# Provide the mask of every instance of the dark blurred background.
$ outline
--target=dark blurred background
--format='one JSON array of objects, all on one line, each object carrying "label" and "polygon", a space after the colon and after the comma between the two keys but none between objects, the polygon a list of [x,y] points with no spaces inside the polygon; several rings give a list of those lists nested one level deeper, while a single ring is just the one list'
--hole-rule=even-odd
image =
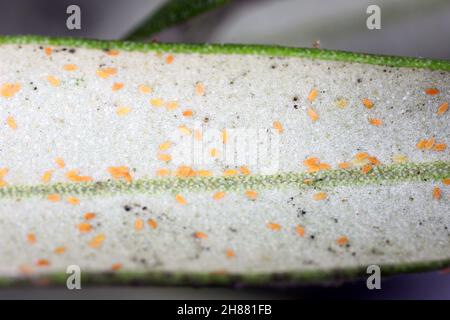
[{"label": "dark blurred background", "polygon": [[[450,59],[450,0],[246,0],[235,0],[230,4],[157,34],[157,40],[165,42],[218,42],[272,44],[305,47],[311,47],[318,39],[322,48],[385,54],[446,59]],[[231,299],[335,298],[396,299],[450,299],[450,272],[443,271],[398,276],[382,280],[382,289],[369,291],[365,285],[365,280],[327,286],[264,289],[238,288],[109,287],[85,288],[76,292],[60,288],[13,288],[0,290],[0,299],[15,298],[67,298],[168,299],[172,298],[185,299],[212,299],[216,298]],[[18,0],[12,1],[0,0],[0,34],[35,34],[53,36],[67,36],[106,39],[120,39],[158,8],[166,0]],[[81,30],[70,31],[66,27],[66,9],[71,3],[81,7]],[[366,9],[371,3],[381,7],[381,30],[367,30],[366,25]]]}]

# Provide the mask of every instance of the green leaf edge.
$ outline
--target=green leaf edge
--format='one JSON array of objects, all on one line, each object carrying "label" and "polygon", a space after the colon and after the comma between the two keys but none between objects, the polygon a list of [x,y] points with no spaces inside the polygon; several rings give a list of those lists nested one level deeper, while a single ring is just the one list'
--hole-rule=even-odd
[{"label": "green leaf edge", "polygon": [[445,60],[395,56],[370,54],[333,50],[309,48],[303,48],[287,47],[266,45],[220,44],[192,44],[170,43],[149,43],[126,41],[117,41],[99,40],[79,38],[55,38],[42,36],[28,35],[18,35],[13,36],[0,36],[0,45],[5,44],[15,44],[20,45],[28,44],[62,46],[67,46],[105,50],[110,49],[115,49],[128,51],[155,52],[160,52],[206,54],[225,54],[293,57],[369,64],[391,67],[406,68],[422,68],[432,70],[450,71],[450,60]]}]

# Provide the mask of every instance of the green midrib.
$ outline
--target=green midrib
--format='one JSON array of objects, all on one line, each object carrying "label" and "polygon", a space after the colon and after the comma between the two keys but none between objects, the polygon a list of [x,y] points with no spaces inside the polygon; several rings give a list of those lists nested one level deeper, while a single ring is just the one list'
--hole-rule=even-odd
[{"label": "green midrib", "polygon": [[288,187],[295,187],[300,189],[315,188],[328,188],[342,186],[354,186],[376,184],[389,184],[412,181],[436,181],[450,177],[450,161],[438,161],[434,162],[397,164],[373,167],[372,171],[366,174],[359,169],[340,169],[324,171],[313,173],[299,172],[281,173],[270,175],[265,175],[200,177],[184,178],[144,178],[135,180],[130,183],[114,180],[80,183],[65,183],[30,185],[0,187],[0,198],[12,198],[43,197],[52,194],[66,195],[93,196],[124,194],[135,194],[140,193],[155,194],[167,192],[173,193],[188,192],[259,190],[268,189],[280,189]]},{"label": "green midrib", "polygon": [[258,55],[263,56],[295,57],[337,61],[352,62],[395,67],[422,68],[434,70],[450,71],[450,61],[444,60],[416,58],[358,53],[342,51],[308,48],[301,48],[261,45],[221,44],[197,44],[165,43],[151,43],[124,41],[109,41],[73,38],[54,38],[39,36],[33,36],[24,35],[20,36],[0,36],[0,45],[7,44],[15,44],[19,45],[26,44],[65,46],[99,49],[118,49],[126,51],[140,51],[144,52],[153,51],[166,51],[174,53],[222,54]]}]

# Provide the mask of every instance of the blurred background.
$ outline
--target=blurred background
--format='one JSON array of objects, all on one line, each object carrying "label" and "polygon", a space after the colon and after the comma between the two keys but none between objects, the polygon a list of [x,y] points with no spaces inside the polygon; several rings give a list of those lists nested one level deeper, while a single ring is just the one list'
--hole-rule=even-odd
[{"label": "blurred background", "polygon": [[[300,47],[311,47],[319,40],[321,48],[382,54],[446,59],[450,59],[450,0],[234,0],[227,4],[151,36],[147,40],[156,40],[162,42],[201,42],[273,44]],[[382,280],[382,290],[367,290],[364,280],[325,286],[278,288],[209,288],[139,287],[101,287],[70,291],[64,288],[18,288],[0,289],[0,299],[66,298],[71,299],[87,298],[138,299],[283,299],[298,298],[433,299],[450,299],[450,272],[438,271],[418,274],[403,275]],[[0,34],[8,35],[19,34],[30,34],[107,39],[122,39],[155,12],[167,0],[0,0]],[[66,8],[74,3],[81,8],[81,30],[67,30],[66,25]],[[381,10],[381,30],[368,30],[366,26],[367,7],[372,4],[378,5]]]}]

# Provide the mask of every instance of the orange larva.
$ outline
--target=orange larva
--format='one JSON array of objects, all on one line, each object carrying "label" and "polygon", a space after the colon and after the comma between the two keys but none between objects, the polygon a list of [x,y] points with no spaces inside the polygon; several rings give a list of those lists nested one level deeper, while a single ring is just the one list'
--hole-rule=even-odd
[{"label": "orange larva", "polygon": [[227,249],[225,253],[226,253],[226,257],[229,258],[234,258],[235,256],[235,252],[231,249]]},{"label": "orange larva", "polygon": [[313,102],[317,97],[318,93],[317,89],[313,88],[310,92],[307,98],[309,102]]},{"label": "orange larva", "polygon": [[275,231],[280,231],[281,229],[281,225],[277,223],[270,222],[266,224],[268,225],[267,226],[270,230]]},{"label": "orange larva", "polygon": [[346,245],[349,241],[347,237],[346,236],[343,236],[339,237],[336,241],[337,244],[341,246],[342,246]]},{"label": "orange larva", "polygon": [[112,89],[113,91],[117,91],[121,90],[124,86],[124,84],[119,82],[117,82],[113,84]]},{"label": "orange larva", "polygon": [[71,196],[66,199],[67,203],[71,204],[72,205],[76,205],[80,204],[80,200],[78,198]]},{"label": "orange larva", "polygon": [[80,231],[78,232],[85,233],[89,232],[93,229],[91,224],[83,222],[84,223],[80,223],[77,225],[77,229]]},{"label": "orange larva", "polygon": [[374,126],[381,126],[382,124],[382,120],[377,118],[369,118],[369,123]]},{"label": "orange larva", "polygon": [[238,171],[234,169],[226,169],[224,172],[224,176],[233,176],[238,174]]},{"label": "orange larva", "polygon": [[221,199],[225,196],[225,192],[221,191],[218,192],[216,192],[213,196],[214,201],[215,200],[219,200]]},{"label": "orange larva", "polygon": [[120,263],[115,263],[111,266],[111,270],[113,271],[117,271],[121,269],[122,268],[122,264]]},{"label": "orange larva", "polygon": [[442,196],[442,192],[440,188],[439,187],[435,187],[433,190],[432,194],[434,199],[436,200],[440,200]]},{"label": "orange larva", "polygon": [[325,192],[319,192],[315,194],[314,193],[313,199],[317,201],[325,200],[328,196]]},{"label": "orange larva", "polygon": [[62,246],[55,248],[54,251],[55,254],[62,254],[66,252],[66,248]]},{"label": "orange larva", "polygon": [[138,218],[135,220],[134,227],[136,231],[140,231],[142,230],[144,226],[144,221],[140,218]]},{"label": "orange larva", "polygon": [[208,237],[204,232],[198,231],[194,233],[194,237],[198,239],[207,239]]},{"label": "orange larva", "polygon": [[148,219],[147,222],[149,226],[153,229],[156,229],[158,225],[156,221],[157,220],[152,219]]},{"label": "orange larva", "polygon": [[449,103],[447,102],[442,103],[440,106],[439,106],[437,110],[437,114],[440,116],[444,114],[446,111],[447,113],[447,111],[449,107]]},{"label": "orange larva", "polygon": [[63,66],[63,69],[66,71],[74,71],[78,69],[78,67],[74,64],[67,64]]},{"label": "orange larva", "polygon": [[166,63],[169,64],[173,63],[174,59],[174,56],[170,54],[166,57]]},{"label": "orange larva", "polygon": [[204,96],[205,94],[205,87],[203,83],[199,82],[195,85],[195,91],[196,95],[200,96]]},{"label": "orange larva", "polygon": [[305,228],[303,226],[299,225],[297,225],[296,228],[296,232],[300,237],[304,237],[305,233]]},{"label": "orange larva", "polygon": [[251,200],[256,200],[258,195],[258,193],[254,190],[247,190],[245,193],[246,197]]},{"label": "orange larva", "polygon": [[105,239],[106,238],[104,234],[99,234],[94,237],[93,237],[89,243],[89,246],[93,248],[97,248],[101,246]]},{"label": "orange larva", "polygon": [[274,121],[273,126],[273,127],[277,132],[281,134],[281,132],[282,134],[284,130],[282,125],[281,122],[277,121]]},{"label": "orange larva", "polygon": [[429,95],[436,95],[440,93],[440,91],[436,88],[427,88],[425,91],[426,94]]},{"label": "orange larva", "polygon": [[369,109],[373,108],[374,104],[370,99],[366,98],[362,100],[363,105],[368,109]]},{"label": "orange larva", "polygon": [[176,201],[180,204],[182,205],[186,205],[187,203],[186,199],[181,195],[179,194],[178,193],[175,197]]},{"label": "orange larva", "polygon": [[313,122],[317,121],[319,118],[319,116],[316,111],[311,108],[308,108],[307,111],[307,113],[311,120]]},{"label": "orange larva", "polygon": [[45,259],[38,259],[36,263],[36,266],[41,267],[45,267],[50,265],[50,264],[49,260]]},{"label": "orange larva", "polygon": [[83,215],[83,216],[85,220],[91,220],[95,218],[96,216],[96,214],[91,212],[88,212]]},{"label": "orange larva", "polygon": [[60,197],[58,194],[51,194],[47,196],[47,199],[52,202],[56,202],[60,201],[61,198]]}]

